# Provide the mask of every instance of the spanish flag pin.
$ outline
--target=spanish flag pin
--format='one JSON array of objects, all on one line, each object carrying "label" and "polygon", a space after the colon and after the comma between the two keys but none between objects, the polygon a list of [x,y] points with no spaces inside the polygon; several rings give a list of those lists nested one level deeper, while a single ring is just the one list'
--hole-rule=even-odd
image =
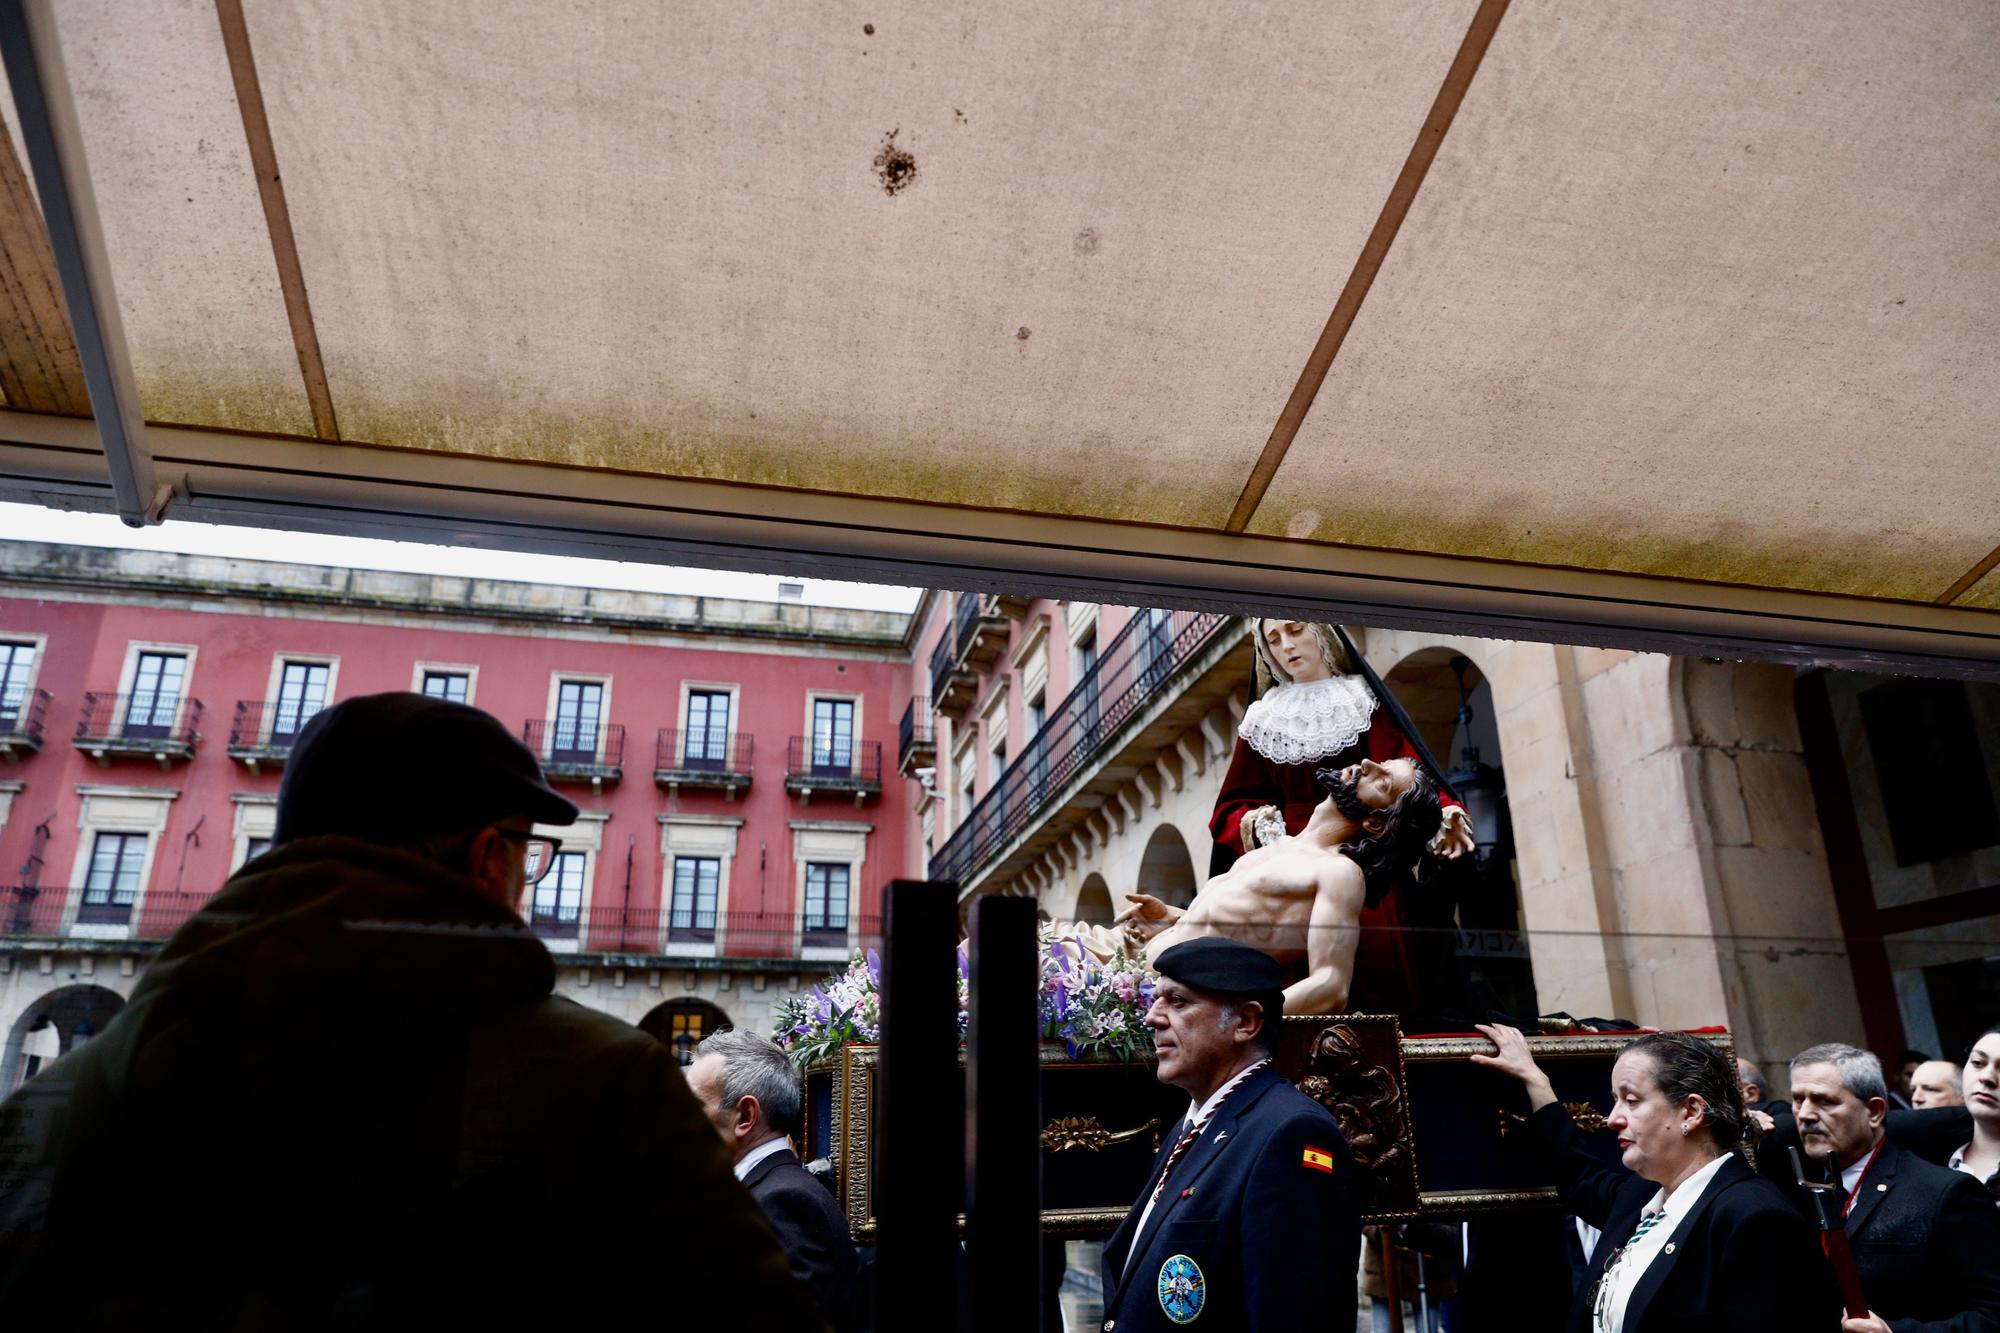
[{"label": "spanish flag pin", "polygon": [[1333,1158],[1326,1150],[1308,1145],[1303,1152],[1302,1164],[1306,1167],[1331,1174],[1333,1169]]}]

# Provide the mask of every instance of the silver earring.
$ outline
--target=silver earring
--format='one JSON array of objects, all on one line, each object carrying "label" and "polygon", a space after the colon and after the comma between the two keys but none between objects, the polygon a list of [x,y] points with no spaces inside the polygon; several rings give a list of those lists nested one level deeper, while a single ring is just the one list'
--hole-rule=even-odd
[{"label": "silver earring", "polygon": [[1686,1137],[1690,1132],[1691,1126],[1684,1124],[1681,1130],[1683,1137]]}]

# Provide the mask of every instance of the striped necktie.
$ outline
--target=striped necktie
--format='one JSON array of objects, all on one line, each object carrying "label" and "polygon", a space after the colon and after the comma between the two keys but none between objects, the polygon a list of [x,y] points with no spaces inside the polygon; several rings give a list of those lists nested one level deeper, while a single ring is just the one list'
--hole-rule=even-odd
[{"label": "striped necktie", "polygon": [[1192,1123],[1176,1142],[1168,1157],[1149,1201],[1156,1204],[1165,1187],[1167,1178],[1174,1166],[1197,1139],[1206,1125],[1212,1120],[1221,1107],[1249,1075],[1270,1062],[1264,1059],[1243,1072],[1235,1084],[1224,1093],[1209,1110],[1207,1115]]},{"label": "striped necktie", "polygon": [[1636,1229],[1625,1245],[1629,1246],[1635,1245],[1640,1241],[1663,1220],[1665,1215],[1663,1209],[1655,1211],[1644,1213]]}]

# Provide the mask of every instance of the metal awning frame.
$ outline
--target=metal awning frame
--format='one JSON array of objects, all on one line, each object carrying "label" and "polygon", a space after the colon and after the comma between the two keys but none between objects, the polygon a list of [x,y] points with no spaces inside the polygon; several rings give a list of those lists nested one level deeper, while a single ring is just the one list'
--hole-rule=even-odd
[{"label": "metal awning frame", "polygon": [[[148,425],[143,440],[160,471],[182,495],[174,513],[192,521],[619,560],[1256,614],[1282,611],[1348,623],[1708,656],[2000,680],[2000,616],[1926,603],[1879,601],[1098,521],[683,480],[368,446]],[[115,505],[92,422],[9,412],[0,416],[0,496],[59,508],[104,511]]]}]

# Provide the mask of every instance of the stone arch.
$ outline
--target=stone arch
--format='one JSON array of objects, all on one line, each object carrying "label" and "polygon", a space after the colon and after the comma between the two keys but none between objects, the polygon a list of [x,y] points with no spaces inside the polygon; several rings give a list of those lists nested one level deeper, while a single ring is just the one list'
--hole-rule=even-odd
[{"label": "stone arch", "polygon": [[1136,891],[1151,894],[1171,904],[1185,906],[1191,903],[1199,885],[1193,858],[1183,832],[1175,824],[1163,823],[1149,836],[1141,861],[1136,883]]},{"label": "stone arch", "polygon": [[1075,905],[1075,920],[1097,924],[1109,924],[1117,912],[1107,883],[1101,874],[1093,871],[1085,879],[1078,892]]},{"label": "stone arch", "polygon": [[[1539,1013],[1531,960],[1522,933],[1519,881],[1507,794],[1503,784],[1497,802],[1501,840],[1481,872],[1463,868],[1446,882],[1457,884],[1456,905],[1448,917],[1433,921],[1412,917],[1413,925],[1457,926],[1461,933],[1454,963],[1447,951],[1430,965],[1455,967],[1467,1013],[1495,1009],[1515,1013]],[[1498,771],[1504,785],[1505,759],[1501,741],[1499,702],[1475,654],[1466,645],[1433,643],[1406,654],[1385,673],[1384,680],[1421,734],[1434,759],[1456,783],[1465,783],[1472,750],[1481,764]],[[1462,731],[1458,723],[1460,681],[1452,663],[1465,658],[1466,703],[1472,710],[1472,725]]]},{"label": "stone arch", "polygon": [[0,1093],[5,1093],[35,1072],[41,1065],[101,1032],[122,1009],[126,1000],[114,990],[91,984],[78,984],[56,988],[29,1004],[9,1030],[4,1050],[0,1050]]},{"label": "stone arch", "polygon": [[667,1046],[681,1065],[691,1063],[695,1046],[705,1037],[734,1026],[725,1012],[712,1003],[692,997],[683,997],[659,1004],[641,1018],[637,1026]]},{"label": "stone arch", "polygon": [[1451,664],[1456,657],[1466,657],[1470,663],[1466,671],[1470,703],[1475,713],[1472,743],[1480,747],[1484,761],[1498,766],[1499,744],[1496,707],[1491,688],[1476,656],[1457,645],[1431,645],[1406,655],[1384,673],[1384,680],[1421,734],[1433,756],[1448,772],[1457,765],[1457,714],[1459,706],[1458,681]]}]

